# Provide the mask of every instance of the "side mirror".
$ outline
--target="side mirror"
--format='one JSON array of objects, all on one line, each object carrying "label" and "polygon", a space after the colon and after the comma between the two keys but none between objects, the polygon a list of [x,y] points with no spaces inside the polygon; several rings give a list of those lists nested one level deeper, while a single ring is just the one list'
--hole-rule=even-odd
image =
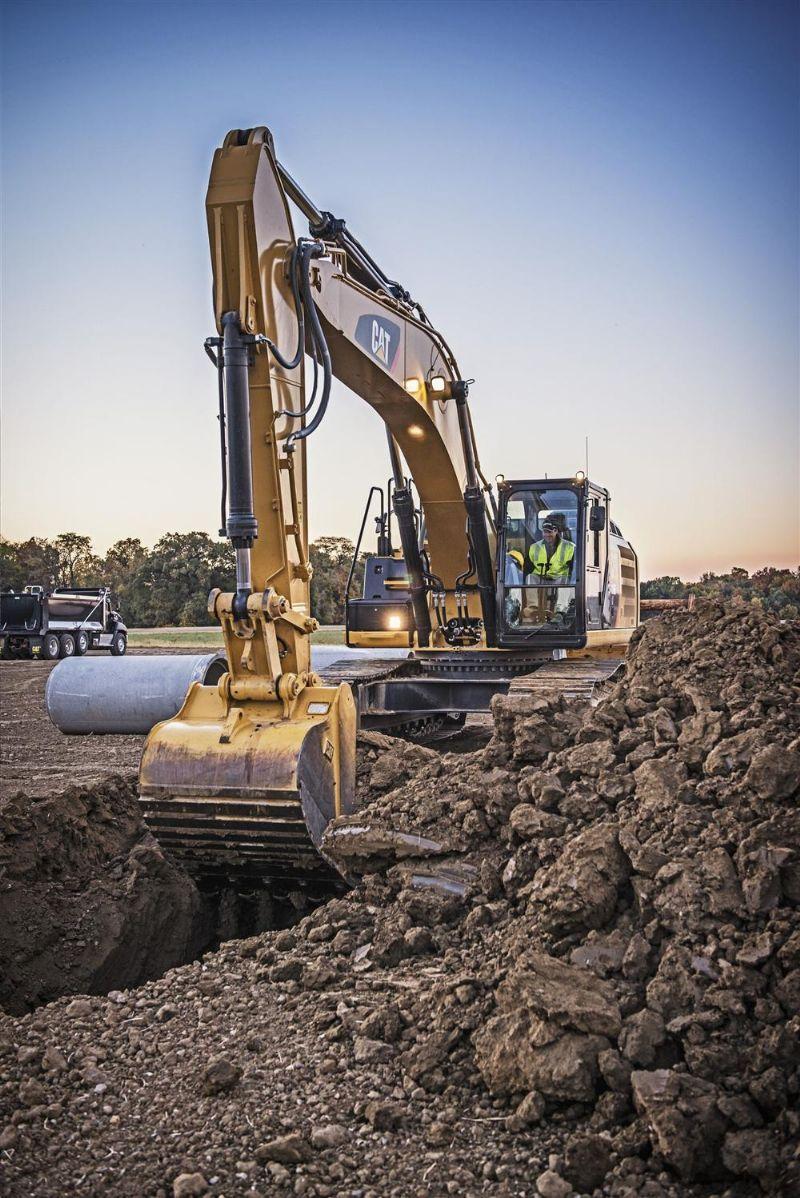
[{"label": "side mirror", "polygon": [[604,530],[606,525],[606,510],[602,505],[594,504],[590,507],[589,522],[589,527],[592,532],[599,532]]}]

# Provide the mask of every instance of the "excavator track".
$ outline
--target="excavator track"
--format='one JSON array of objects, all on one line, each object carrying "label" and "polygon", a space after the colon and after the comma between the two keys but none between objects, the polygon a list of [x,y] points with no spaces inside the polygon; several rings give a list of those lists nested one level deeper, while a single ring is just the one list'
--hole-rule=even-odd
[{"label": "excavator track", "polygon": [[[349,683],[358,702],[359,689],[369,684],[405,676],[412,677],[421,670],[421,662],[409,658],[372,658],[363,660],[345,659],[334,662],[319,673],[326,685],[336,686],[341,682]],[[460,724],[446,716],[438,715],[423,715],[412,717],[405,713],[362,711],[360,725],[364,728],[379,730],[417,742],[426,743],[447,738],[459,731]]]},{"label": "excavator track", "polygon": [[318,673],[325,685],[335,686],[343,682],[348,683],[356,694],[360,685],[381,680],[399,674],[412,664],[410,658],[386,658],[343,659],[332,663]]},{"label": "excavator track", "polygon": [[535,671],[512,679],[508,691],[509,696],[533,695],[559,693],[567,698],[591,700],[598,698],[597,691],[613,679],[622,668],[624,657],[599,659],[564,659],[548,662]]}]

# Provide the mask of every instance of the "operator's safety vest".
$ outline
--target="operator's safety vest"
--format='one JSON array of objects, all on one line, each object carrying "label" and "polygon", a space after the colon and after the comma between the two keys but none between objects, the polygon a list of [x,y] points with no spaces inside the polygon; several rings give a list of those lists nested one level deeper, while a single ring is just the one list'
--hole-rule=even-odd
[{"label": "operator's safety vest", "polygon": [[530,546],[529,554],[532,565],[531,573],[546,579],[566,581],[569,576],[575,550],[575,544],[562,538],[548,562],[546,545],[544,541],[535,542]]}]

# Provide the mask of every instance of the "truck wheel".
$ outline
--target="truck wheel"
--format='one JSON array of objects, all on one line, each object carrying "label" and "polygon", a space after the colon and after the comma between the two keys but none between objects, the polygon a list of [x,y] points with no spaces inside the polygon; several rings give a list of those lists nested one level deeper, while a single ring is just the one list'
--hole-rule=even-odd
[{"label": "truck wheel", "polygon": [[59,656],[62,658],[72,657],[75,653],[75,641],[72,634],[66,633],[60,635],[60,649]]},{"label": "truck wheel", "polygon": [[55,633],[49,632],[42,638],[41,655],[44,660],[56,660],[59,656],[61,647],[58,636]]},{"label": "truck wheel", "polygon": [[120,656],[125,655],[127,647],[127,638],[123,632],[114,633],[111,644],[110,649],[111,654],[115,656]]},{"label": "truck wheel", "polygon": [[76,633],[74,638],[75,646],[75,652],[76,656],[83,656],[88,651],[89,645],[89,636],[85,631],[81,630]]}]

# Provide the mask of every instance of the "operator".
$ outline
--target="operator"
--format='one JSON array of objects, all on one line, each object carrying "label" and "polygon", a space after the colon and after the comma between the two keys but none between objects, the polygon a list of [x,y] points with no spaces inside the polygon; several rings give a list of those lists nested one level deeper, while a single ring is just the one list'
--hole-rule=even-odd
[{"label": "operator", "polygon": [[565,585],[570,581],[575,553],[575,548],[564,514],[559,512],[550,512],[541,524],[543,539],[532,544],[529,551],[531,565],[530,572],[535,577],[557,585]]}]

